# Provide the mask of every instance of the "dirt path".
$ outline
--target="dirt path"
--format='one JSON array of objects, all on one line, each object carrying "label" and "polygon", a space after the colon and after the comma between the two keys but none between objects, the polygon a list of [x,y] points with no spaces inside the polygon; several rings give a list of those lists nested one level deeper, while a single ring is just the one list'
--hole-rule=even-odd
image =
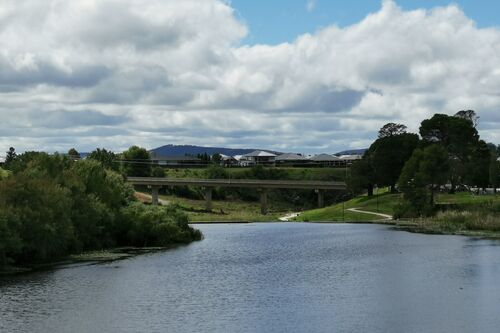
[{"label": "dirt path", "polygon": [[[142,202],[146,202],[151,203],[152,200],[151,195],[140,192],[135,192],[134,195],[138,200]],[[169,201],[163,200],[159,198],[159,200],[158,200],[161,205],[169,205],[170,203]]]},{"label": "dirt path", "polygon": [[301,214],[297,212],[293,212],[295,213],[290,213],[284,216],[279,218],[280,221],[286,222],[298,216],[299,215]]},{"label": "dirt path", "polygon": [[392,220],[393,217],[391,215],[380,213],[368,211],[361,210],[357,208],[349,208],[346,210],[353,212],[369,214],[376,215],[382,217],[382,220]]}]

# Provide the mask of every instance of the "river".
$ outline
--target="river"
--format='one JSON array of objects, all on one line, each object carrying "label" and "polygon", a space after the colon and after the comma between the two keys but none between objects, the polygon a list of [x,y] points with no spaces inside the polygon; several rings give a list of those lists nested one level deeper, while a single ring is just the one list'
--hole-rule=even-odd
[{"label": "river", "polygon": [[283,223],[263,223],[259,224],[238,224],[196,225],[205,235],[205,240],[171,250],[114,262],[89,265],[75,265],[57,269],[0,279],[0,332],[339,332],[499,332],[500,325],[500,242],[455,236],[427,235],[396,231],[387,226],[376,225]]}]

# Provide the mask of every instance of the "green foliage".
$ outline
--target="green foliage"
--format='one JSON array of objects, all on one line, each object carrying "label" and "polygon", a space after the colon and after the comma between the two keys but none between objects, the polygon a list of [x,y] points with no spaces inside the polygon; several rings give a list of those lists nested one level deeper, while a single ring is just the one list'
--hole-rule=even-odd
[{"label": "green foliage", "polygon": [[208,179],[226,179],[230,178],[228,173],[225,168],[222,167],[218,165],[210,165],[205,171],[205,177]]},{"label": "green foliage", "polygon": [[74,231],[71,221],[72,200],[68,189],[64,188],[48,177],[33,177],[26,173],[21,173],[0,182],[0,209],[4,214],[8,224],[18,226],[16,232],[22,239],[23,247],[18,259],[22,261],[31,260],[43,260],[51,257],[55,257],[65,254],[74,238]]},{"label": "green foliage", "polygon": [[374,142],[369,149],[370,160],[376,182],[378,186],[390,186],[392,192],[394,192],[396,183],[407,160],[408,160],[419,143],[419,137],[415,134],[398,132],[399,134],[390,135],[381,137]]},{"label": "green foliage", "polygon": [[163,245],[174,242],[186,242],[200,236],[187,225],[187,219],[174,208],[164,208],[150,207],[143,211],[140,204],[133,202],[133,188],[123,180],[122,175],[106,168],[98,161],[92,159],[80,161],[74,161],[66,157],[58,155],[50,156],[43,153],[26,153],[18,157],[13,163],[15,171],[12,175],[0,181],[0,267],[12,263],[20,264],[35,261],[46,260],[85,250],[99,249],[115,246],[144,245],[144,244]]},{"label": "green foliage", "polygon": [[81,157],[79,152],[74,148],[70,148],[68,152],[68,156],[75,159],[79,159]]},{"label": "green foliage", "polygon": [[489,183],[494,189],[496,193],[496,189],[500,186],[500,161],[498,161],[498,156],[496,153],[492,153],[490,160],[489,169]]},{"label": "green foliage", "polygon": [[380,138],[398,136],[406,133],[407,126],[406,128],[406,126],[402,124],[393,123],[389,123],[385,125],[379,130],[378,138]]},{"label": "green foliage", "polygon": [[119,171],[119,167],[118,158],[114,153],[103,148],[97,148],[97,149],[91,152],[87,157],[87,159],[90,159],[99,161],[105,168],[116,171]]},{"label": "green foliage", "polygon": [[368,196],[372,196],[375,182],[375,176],[374,171],[372,167],[371,156],[370,154],[365,154],[361,160],[355,161],[351,167],[347,183],[348,188],[352,193],[357,194],[361,194],[366,189]]},{"label": "green foliage", "polygon": [[220,154],[216,153],[211,156],[211,162],[214,164],[220,164],[220,163],[222,160],[222,156]]},{"label": "green foliage", "polygon": [[156,166],[152,168],[151,175],[153,177],[157,177],[161,178],[165,177],[165,171],[162,167],[158,166]]},{"label": "green foliage", "polygon": [[9,167],[12,162],[16,159],[17,155],[14,147],[10,147],[8,151],[7,150],[6,155],[5,164],[7,169],[11,169]]},{"label": "green foliage", "polygon": [[490,166],[491,162],[492,154],[486,143],[482,140],[479,140],[476,146],[472,148],[471,156],[466,167],[467,171],[465,178],[465,183],[470,185],[484,188],[489,185],[490,177]]},{"label": "green foliage", "polygon": [[11,173],[7,170],[3,170],[5,169],[0,168],[0,180],[1,180],[8,177],[10,174]]},{"label": "green foliage", "polygon": [[396,217],[429,215],[434,211],[434,191],[441,185],[445,184],[448,178],[449,167],[447,150],[439,145],[432,145],[422,149],[416,149],[404,167],[398,182],[400,188],[404,194],[404,202],[398,208],[395,215]]},{"label": "green foliage", "polygon": [[127,176],[148,177],[151,175],[151,160],[149,152],[145,148],[141,148],[137,146],[132,146],[122,154],[122,158],[123,162],[122,169],[123,173]]},{"label": "green foliage", "polygon": [[488,168],[489,158],[485,149],[486,144],[479,139],[479,135],[475,127],[477,118],[472,110],[458,112],[455,116],[450,116],[443,114],[435,114],[432,118],[422,121],[420,128],[420,134],[425,145],[438,144],[445,148],[448,153],[450,169],[449,180],[452,186],[452,193],[457,186],[463,185],[482,186],[488,177]]},{"label": "green foliage", "polygon": [[195,240],[201,239],[201,233],[197,230],[192,229],[188,224],[188,218],[177,206],[157,207],[143,205],[139,203],[133,203],[121,211],[123,223],[122,228],[121,242],[136,246],[165,246],[174,243],[186,243]]},{"label": "green foliage", "polygon": [[361,160],[355,162],[351,169],[351,175],[348,181],[349,188],[355,193],[361,193],[362,189],[366,189],[369,195],[372,195],[374,184],[381,186],[390,186],[391,192],[395,193],[395,185],[405,164],[419,143],[419,139],[416,134],[406,133],[406,126],[401,124],[389,123],[380,128],[378,138],[370,147]]}]

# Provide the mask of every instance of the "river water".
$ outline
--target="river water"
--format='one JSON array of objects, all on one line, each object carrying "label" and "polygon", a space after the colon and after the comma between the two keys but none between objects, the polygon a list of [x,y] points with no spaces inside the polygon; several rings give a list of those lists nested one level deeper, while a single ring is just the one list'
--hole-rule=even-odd
[{"label": "river water", "polygon": [[276,223],[229,225],[197,225],[205,235],[205,240],[172,250],[104,264],[78,265],[42,272],[0,279],[0,332],[500,332],[500,242],[474,239],[465,237],[413,234],[377,225]]}]

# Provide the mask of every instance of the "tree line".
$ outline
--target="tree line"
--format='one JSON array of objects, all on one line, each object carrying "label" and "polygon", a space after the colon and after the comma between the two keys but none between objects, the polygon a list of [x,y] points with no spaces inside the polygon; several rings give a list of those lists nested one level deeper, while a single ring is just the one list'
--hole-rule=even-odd
[{"label": "tree line", "polygon": [[86,160],[76,160],[69,155],[50,155],[39,152],[27,152],[19,155],[11,148],[4,167],[9,173],[0,173],[0,268],[10,265],[19,265],[52,259],[79,252],[121,246],[164,246],[175,243],[184,243],[201,238],[201,233],[189,227],[187,216],[175,206],[161,207],[146,206],[136,201],[133,188],[125,182],[123,175],[118,172],[114,156],[110,152],[100,149],[92,152]]},{"label": "tree line", "polygon": [[420,122],[419,135],[407,132],[407,128],[404,124],[388,123],[379,130],[378,138],[373,142],[361,160],[353,164],[348,184],[354,193],[365,191],[371,196],[375,187],[389,187],[393,193],[401,190],[404,199],[395,216],[417,216],[430,215],[435,213],[434,192],[444,190],[454,194],[457,190],[466,190],[493,187],[495,192],[500,183],[500,164],[498,160],[500,147],[481,140],[476,127],[479,118],[473,110],[465,110],[452,115],[437,114]]}]

